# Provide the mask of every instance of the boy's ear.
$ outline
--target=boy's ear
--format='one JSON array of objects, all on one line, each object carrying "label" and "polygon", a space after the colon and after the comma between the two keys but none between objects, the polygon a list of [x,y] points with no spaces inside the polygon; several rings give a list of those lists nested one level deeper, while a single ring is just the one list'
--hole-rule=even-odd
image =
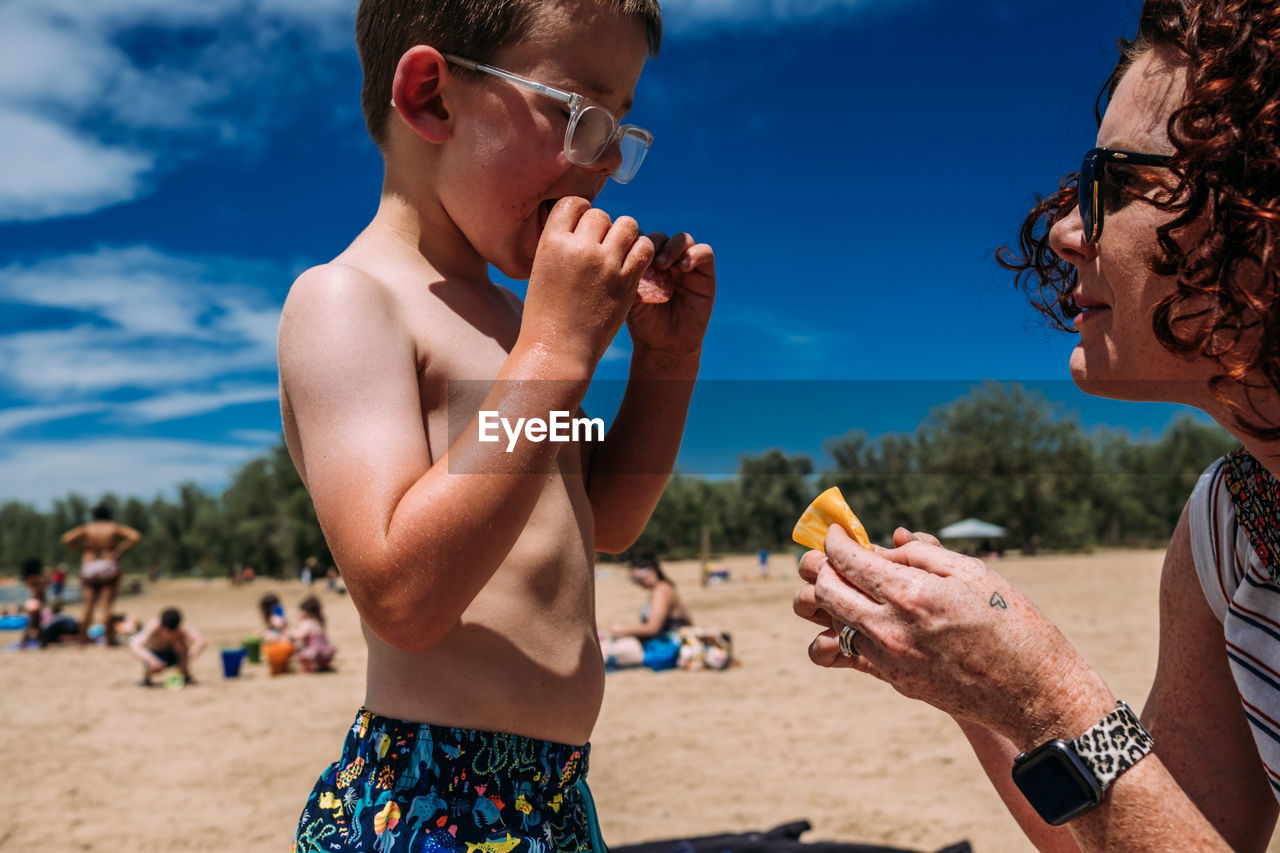
[{"label": "boy's ear", "polygon": [[439,51],[427,45],[417,45],[404,53],[398,63],[392,86],[392,105],[406,123],[428,142],[441,143],[449,136],[452,117],[446,105],[444,95],[452,79],[447,62]]}]

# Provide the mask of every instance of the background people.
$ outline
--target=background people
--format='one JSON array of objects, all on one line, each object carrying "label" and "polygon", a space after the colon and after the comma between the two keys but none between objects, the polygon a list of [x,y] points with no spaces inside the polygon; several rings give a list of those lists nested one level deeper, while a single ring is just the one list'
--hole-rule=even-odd
[{"label": "background people", "polygon": [[679,629],[693,624],[692,616],[678,594],[675,584],[664,573],[656,556],[646,553],[633,556],[628,563],[631,582],[648,591],[648,597],[640,612],[640,623],[612,625],[607,635],[601,636],[601,649],[608,667],[632,667],[646,663],[646,656],[670,654],[673,662],[681,644],[678,635]]},{"label": "background people", "polygon": [[299,664],[305,672],[323,672],[332,670],[332,659],[337,651],[327,636],[322,606],[319,599],[313,594],[303,599],[299,606],[302,615],[297,624],[289,634],[297,650],[297,657]]},{"label": "background people", "polygon": [[258,607],[263,622],[262,637],[264,643],[289,639],[288,624],[284,608],[278,596],[273,593],[266,593],[260,598]]},{"label": "background people", "polygon": [[23,582],[27,588],[29,597],[24,604],[23,612],[28,618],[20,639],[20,648],[33,643],[43,648],[51,644],[59,643],[65,638],[78,635],[79,627],[74,619],[61,613],[61,602],[49,595],[51,583],[45,576],[41,562],[36,558],[24,561],[21,570]]},{"label": "background people", "polygon": [[205,641],[198,630],[184,621],[180,609],[171,607],[164,610],[156,617],[148,621],[129,643],[130,651],[141,661],[143,668],[142,686],[154,686],[152,678],[170,667],[177,669],[185,685],[196,683],[190,672],[190,664],[205,647]]},{"label": "background people", "polygon": [[82,617],[80,621],[80,638],[82,643],[89,642],[87,633],[93,621],[93,612],[98,600],[102,601],[102,619],[107,643],[114,646],[118,641],[115,627],[110,617],[113,605],[121,584],[120,556],[140,541],[141,536],[137,530],[113,521],[111,507],[101,503],[93,510],[91,521],[68,530],[61,538],[62,544],[81,553],[81,592],[84,602]]}]

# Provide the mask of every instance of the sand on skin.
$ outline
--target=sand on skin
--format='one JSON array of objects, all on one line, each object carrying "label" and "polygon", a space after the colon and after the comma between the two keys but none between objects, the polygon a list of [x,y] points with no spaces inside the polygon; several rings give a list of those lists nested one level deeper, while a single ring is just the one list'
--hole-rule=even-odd
[{"label": "sand on skin", "polygon": [[[987,782],[951,719],[863,675],[816,669],[804,652],[815,630],[791,614],[795,557],[774,555],[768,580],[759,580],[755,556],[723,560],[736,581],[702,589],[695,562],[668,566],[701,624],[732,631],[741,665],[724,673],[630,671],[611,674],[593,745],[590,777],[607,839],[613,845],[692,834],[759,829],[806,817],[815,827],[806,837],[879,843],[929,851],[966,837],[979,853],[1030,850]],[[305,592],[299,583],[260,581],[235,590],[221,582],[163,581],[121,607],[146,616],[169,604],[180,606],[205,634],[212,646],[194,667],[201,685],[180,691],[137,688],[138,666],[124,649],[95,648],[0,654],[0,753],[9,764],[0,786],[7,807],[0,823],[0,850],[173,851],[286,851],[304,799],[322,768],[333,759],[363,695],[363,642],[351,602],[316,585],[340,649],[337,674],[269,677],[265,665],[247,665],[240,679],[223,679],[218,651],[255,630],[257,597],[275,590],[293,613]],[[1154,669],[1159,552],[1127,552],[1001,560],[995,565],[1059,624],[1121,697],[1142,704]],[[644,594],[606,565],[598,581],[599,623],[634,619]]]}]

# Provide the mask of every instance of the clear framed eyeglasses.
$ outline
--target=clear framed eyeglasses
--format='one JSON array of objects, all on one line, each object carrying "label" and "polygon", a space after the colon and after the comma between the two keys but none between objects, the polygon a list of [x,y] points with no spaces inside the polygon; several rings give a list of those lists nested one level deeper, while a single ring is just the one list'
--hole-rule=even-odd
[{"label": "clear framed eyeglasses", "polygon": [[608,108],[579,94],[563,90],[534,81],[508,71],[451,54],[443,54],[447,61],[463,68],[491,75],[567,105],[570,112],[564,140],[564,152],[569,162],[584,168],[595,166],[616,144],[621,154],[621,163],[611,176],[615,181],[624,184],[630,182],[638,171],[653,141],[653,134],[636,125],[620,124]]}]

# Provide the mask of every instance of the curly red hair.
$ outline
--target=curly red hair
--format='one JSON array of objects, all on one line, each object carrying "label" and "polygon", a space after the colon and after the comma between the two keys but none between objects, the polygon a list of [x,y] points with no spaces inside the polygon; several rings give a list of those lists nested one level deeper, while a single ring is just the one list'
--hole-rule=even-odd
[{"label": "curly red hair", "polygon": [[[1280,426],[1261,418],[1253,393],[1280,395],[1280,170],[1280,4],[1272,0],[1146,0],[1135,39],[1120,41],[1121,58],[1098,99],[1109,98],[1136,57],[1151,49],[1176,50],[1190,67],[1186,100],[1172,115],[1167,129],[1176,153],[1169,165],[1178,180],[1175,189],[1154,199],[1136,199],[1176,215],[1157,229],[1157,247],[1150,263],[1154,272],[1176,278],[1176,288],[1156,306],[1152,330],[1162,345],[1175,354],[1212,359],[1222,368],[1209,383],[1214,396],[1230,408],[1243,431],[1268,440],[1280,438]],[[1076,284],[1076,270],[1050,248],[1049,230],[1077,206],[1076,173],[1066,175],[1055,193],[1038,201],[1020,228],[1017,251],[1003,246],[996,254],[998,263],[1016,273],[1016,283],[1055,327],[1066,331],[1076,310],[1069,297]],[[1194,223],[1198,237],[1184,245],[1172,233]],[[1231,385],[1245,389],[1246,406],[1235,403],[1226,392]]]}]

